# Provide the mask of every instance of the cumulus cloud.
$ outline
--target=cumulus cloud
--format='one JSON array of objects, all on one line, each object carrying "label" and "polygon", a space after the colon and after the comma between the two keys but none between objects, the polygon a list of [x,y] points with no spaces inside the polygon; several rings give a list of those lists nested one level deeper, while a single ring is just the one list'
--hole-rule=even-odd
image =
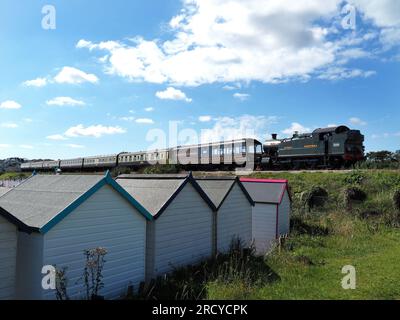
[{"label": "cumulus cloud", "polygon": [[395,46],[400,44],[400,2],[397,0],[353,0],[353,2],[356,7],[363,15],[364,19],[371,21],[374,25],[378,27],[380,31],[380,40],[385,46],[389,47]]},{"label": "cumulus cloud", "polygon": [[353,125],[359,126],[363,126],[367,125],[367,122],[366,122],[361,119],[357,117],[353,117],[349,119],[349,123]]},{"label": "cumulus cloud", "polygon": [[1,102],[0,105],[0,109],[19,109],[23,107],[18,103],[12,100],[6,100],[8,101]]},{"label": "cumulus cloud", "polygon": [[83,101],[74,99],[70,97],[57,97],[47,101],[46,104],[50,106],[83,106],[86,104]]},{"label": "cumulus cloud", "polygon": [[215,123],[212,128],[201,130],[201,142],[203,143],[238,139],[246,137],[247,138],[252,138],[261,139],[266,136],[267,131],[270,124],[276,123],[277,119],[275,116],[261,116],[243,115],[239,117],[223,117],[217,118]]},{"label": "cumulus cloud", "polygon": [[178,89],[176,89],[172,87],[169,87],[165,90],[156,92],[156,97],[163,100],[181,100],[186,102],[190,102],[193,100],[189,98],[188,98],[185,93]]},{"label": "cumulus cloud", "polygon": [[126,132],[126,130],[118,126],[113,127],[113,126],[94,125],[86,127],[84,125],[80,124],[79,125],[69,128],[64,134],[64,136],[69,137],[94,137],[98,138],[107,135],[121,134]]},{"label": "cumulus cloud", "polygon": [[198,120],[201,122],[209,122],[213,119],[211,118],[213,117],[206,115],[202,116],[199,116]]},{"label": "cumulus cloud", "polygon": [[149,108],[145,108],[146,113],[147,112],[151,112],[154,111],[154,108],[152,107],[147,107]]},{"label": "cumulus cloud", "polygon": [[282,133],[289,136],[295,133],[295,132],[302,133],[307,133],[311,131],[311,129],[300,124],[301,123],[293,122],[289,128],[282,130]]},{"label": "cumulus cloud", "polygon": [[11,146],[8,144],[0,144],[0,149],[10,148],[9,147]]},{"label": "cumulus cloud", "polygon": [[62,70],[54,77],[54,81],[57,83],[78,84],[80,84],[86,82],[93,83],[97,83],[99,80],[96,75],[87,73],[78,69],[71,67],[66,66],[62,68]]},{"label": "cumulus cloud", "polygon": [[[127,41],[106,41],[95,43],[81,39],[77,44],[77,48],[85,48],[91,51],[101,50],[102,62],[107,73],[115,74],[133,81],[144,81],[154,83],[169,83],[175,85],[194,86],[213,83],[228,83],[225,89],[234,89],[232,83],[247,83],[254,80],[266,83],[276,83],[294,80],[306,81],[312,77],[325,74],[326,69],[341,66],[352,60],[370,57],[364,47],[378,36],[382,42],[395,45],[400,43],[399,34],[400,8],[398,0],[357,0],[353,1],[365,22],[370,21],[365,28],[349,33],[342,29],[340,21],[343,17],[341,10],[344,4],[343,0],[245,0],[183,0],[183,7],[177,15],[171,18],[169,25],[171,36],[166,40],[149,40],[139,36]],[[346,65],[347,72],[337,73],[334,78],[363,77],[368,70],[353,71]]]},{"label": "cumulus cloud", "polygon": [[48,83],[48,82],[47,78],[37,78],[32,80],[28,80],[24,82],[23,81],[23,85],[29,87],[43,87],[47,85]]}]

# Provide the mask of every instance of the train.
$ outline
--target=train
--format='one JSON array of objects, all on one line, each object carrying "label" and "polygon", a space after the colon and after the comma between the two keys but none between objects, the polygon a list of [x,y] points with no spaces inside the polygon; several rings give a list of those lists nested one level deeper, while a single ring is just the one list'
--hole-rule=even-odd
[{"label": "train", "polygon": [[265,142],[264,145],[263,166],[270,168],[291,169],[312,168],[310,169],[323,168],[347,168],[352,166],[358,162],[363,161],[365,157],[364,137],[359,130],[352,130],[346,126],[342,125],[337,127],[319,128],[310,133],[306,133],[300,134],[295,132],[291,138],[278,139],[276,134],[272,134],[272,139]]},{"label": "train", "polygon": [[176,165],[189,170],[232,170],[238,168],[253,170],[279,169],[322,168],[338,168],[349,167],[364,159],[364,137],[359,130],[353,130],[343,125],[341,126],[315,129],[312,133],[294,133],[291,138],[278,139],[277,134],[273,134],[271,139],[263,143],[256,139],[250,138],[182,146],[147,151],[131,152],[123,152],[116,154],[62,160],[25,162],[21,166],[21,171],[51,171],[58,170],[70,172],[110,170],[116,168],[129,168],[134,170],[153,165]]}]

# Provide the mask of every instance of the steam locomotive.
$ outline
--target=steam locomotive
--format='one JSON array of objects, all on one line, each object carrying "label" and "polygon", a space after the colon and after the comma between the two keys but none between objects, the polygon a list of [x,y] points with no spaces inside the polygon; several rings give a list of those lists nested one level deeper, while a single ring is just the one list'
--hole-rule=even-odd
[{"label": "steam locomotive", "polygon": [[296,133],[290,138],[278,139],[276,134],[273,134],[272,139],[262,143],[255,139],[244,139],[176,147],[158,150],[135,152],[124,152],[117,154],[64,160],[27,162],[21,165],[22,171],[52,171],[56,170],[69,171],[97,171],[122,167],[136,169],[147,166],[156,165],[176,164],[186,169],[195,170],[230,170],[240,167],[248,169],[268,169],[335,168],[348,167],[364,159],[364,137],[359,130],[351,130],[345,126],[316,129],[312,133],[302,134]]},{"label": "steam locomotive", "polygon": [[364,159],[364,137],[359,130],[352,130],[345,126],[336,126],[338,127],[320,128],[315,130],[311,133],[300,134],[296,133],[290,138],[278,140],[276,134],[272,134],[272,139],[265,142],[263,146],[264,152],[262,160],[262,167],[271,169],[276,168],[284,169],[319,168],[336,168],[349,167]]}]

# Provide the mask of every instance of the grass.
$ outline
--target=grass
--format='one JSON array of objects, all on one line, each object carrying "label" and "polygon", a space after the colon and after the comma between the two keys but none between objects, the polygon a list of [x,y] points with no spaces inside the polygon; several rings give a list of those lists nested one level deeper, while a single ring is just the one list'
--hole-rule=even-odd
[{"label": "grass", "polygon": [[[181,269],[156,284],[150,294],[140,297],[148,299],[254,299],[400,299],[400,214],[394,205],[393,196],[400,185],[400,172],[393,170],[361,170],[348,173],[337,172],[301,173],[255,173],[254,177],[271,178],[285,178],[289,180],[293,201],[293,212],[291,222],[291,234],[282,244],[265,257],[256,257],[252,254],[237,254],[238,250],[199,265]],[[323,207],[315,207],[309,210],[304,201],[304,194],[318,187],[327,191],[328,197]],[[346,264],[356,267],[356,290],[344,290],[341,285],[341,280],[345,275],[341,271]],[[355,187],[365,192],[367,197],[366,201],[353,203],[350,209],[345,202],[345,190]],[[367,216],[365,212],[375,211],[377,216]]]},{"label": "grass", "polygon": [[[317,225],[332,225],[331,218],[334,222],[334,226],[329,228],[331,234],[325,235],[311,235],[307,233],[296,233],[288,239],[281,250],[277,250],[265,259],[265,264],[278,275],[279,280],[262,286],[254,286],[245,291],[241,289],[246,283],[224,284],[218,281],[208,284],[208,299],[235,299],[239,296],[243,299],[400,299],[400,271],[399,266],[400,244],[400,231],[380,224],[378,230],[368,228],[369,221],[363,221],[353,217],[344,217],[340,215],[331,214],[324,217],[307,217],[307,221],[318,221]],[[356,268],[357,276],[357,290],[344,290],[341,286],[341,280],[344,275],[340,271],[344,265],[351,265]]]},{"label": "grass", "polygon": [[0,181],[3,180],[16,180],[25,178],[30,176],[32,174],[24,173],[8,172],[6,173],[0,173]]}]

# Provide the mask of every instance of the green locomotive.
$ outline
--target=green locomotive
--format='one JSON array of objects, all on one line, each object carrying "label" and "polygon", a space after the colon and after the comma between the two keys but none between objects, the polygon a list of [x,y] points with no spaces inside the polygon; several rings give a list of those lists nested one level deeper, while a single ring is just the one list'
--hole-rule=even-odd
[{"label": "green locomotive", "polygon": [[337,127],[321,128],[315,130],[311,133],[300,134],[296,133],[290,138],[278,139],[276,134],[272,134],[272,140],[269,140],[264,143],[264,154],[262,162],[263,167],[269,169],[277,168],[288,169],[315,168],[338,168],[349,167],[364,159],[364,137],[359,130],[352,130],[346,126],[342,125]]}]

